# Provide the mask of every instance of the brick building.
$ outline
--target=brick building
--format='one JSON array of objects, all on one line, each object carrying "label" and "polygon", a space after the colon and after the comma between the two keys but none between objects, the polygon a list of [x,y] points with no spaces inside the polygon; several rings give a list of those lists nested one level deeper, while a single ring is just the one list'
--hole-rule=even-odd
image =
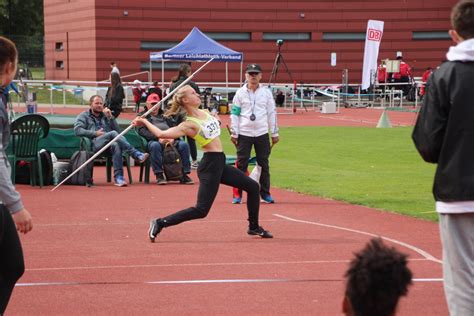
[{"label": "brick building", "polygon": [[[281,49],[284,59],[296,81],[305,83],[340,82],[343,69],[349,69],[349,82],[360,83],[367,19],[381,20],[385,22],[383,37],[380,48],[379,59],[394,58],[399,51],[414,69],[414,74],[418,77],[427,66],[437,67],[444,58],[448,47],[452,45],[448,35],[450,10],[456,0],[397,0],[392,1],[306,0],[199,0],[158,0],[154,1],[132,0],[44,0],[45,46],[45,73],[48,80],[105,80],[110,72],[110,62],[115,61],[123,75],[149,70],[149,52],[165,50],[180,42],[195,26],[212,38],[232,49],[244,53],[244,62],[261,63],[265,73],[264,80],[268,80],[277,52],[276,39],[284,39]],[[198,82],[208,81],[225,81],[225,64],[213,63],[195,78]],[[239,81],[240,63],[229,63],[229,81]],[[165,80],[169,80],[176,72],[177,63],[166,63]],[[281,65],[276,82],[289,82],[290,78]],[[161,64],[155,64],[153,72],[153,79],[161,80]],[[331,53],[337,53],[336,67],[330,64]],[[146,74],[124,80],[147,79]]]}]

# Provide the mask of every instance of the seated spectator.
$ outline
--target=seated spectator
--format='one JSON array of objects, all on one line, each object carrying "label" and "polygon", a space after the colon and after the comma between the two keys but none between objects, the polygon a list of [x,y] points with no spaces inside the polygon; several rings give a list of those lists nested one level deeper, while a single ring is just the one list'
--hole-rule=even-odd
[{"label": "seated spectator", "polygon": [[[134,95],[135,108],[135,112],[138,113],[139,111],[141,101],[142,102],[146,102],[147,94],[146,89],[142,87],[142,83],[138,80],[134,80],[133,82],[134,86],[132,89],[133,97]],[[145,105],[145,110],[146,112],[147,108]]]},{"label": "seated spectator", "polygon": [[401,253],[394,248],[387,247],[380,238],[374,238],[359,252],[355,254],[355,258],[351,261],[350,266],[345,275],[347,279],[345,295],[343,302],[343,314],[353,316],[366,316],[370,315],[385,316],[391,316],[395,315],[397,306],[400,296],[407,294],[407,288],[411,283],[412,277],[412,273],[407,266],[407,256]]},{"label": "seated spectator", "polygon": [[[170,92],[174,90],[184,81],[192,74],[191,66],[186,63],[181,63],[178,69],[178,72],[176,76],[172,78],[172,81],[170,87]],[[197,147],[194,139],[190,137],[186,136],[187,141],[189,146],[192,160],[191,166],[194,170],[198,168],[197,152]],[[190,81],[186,84],[193,88],[198,95],[200,95],[200,90],[197,84],[194,81]],[[202,104],[199,106],[202,107]]]},{"label": "seated spectator", "polygon": [[[174,145],[178,151],[180,155],[183,167],[183,176],[180,180],[180,184],[194,184],[193,180],[187,175],[191,173],[189,145],[186,142],[179,139],[174,139],[158,138],[144,126],[142,126],[138,129],[138,133],[147,140],[147,145],[148,149],[151,154],[151,163],[153,171],[156,177],[157,184],[162,185],[167,183],[163,170],[163,152],[166,144],[170,143]],[[162,107],[157,106],[146,119],[162,130],[166,130],[177,125],[173,117],[164,117]],[[147,99],[147,106],[152,107],[158,103],[160,99],[157,94],[150,94]]]},{"label": "seated spectator", "polygon": [[404,61],[402,56],[397,56],[397,60],[401,61],[400,62],[400,67],[399,72],[391,74],[393,79],[392,82],[397,83],[405,83],[405,85],[397,85],[396,88],[398,90],[402,90],[405,97],[408,93],[411,87],[412,75],[411,71],[411,67]]},{"label": "seated spectator", "polygon": [[381,63],[378,68],[377,71],[377,81],[380,83],[386,83],[389,79],[388,73],[387,75],[386,67],[385,63]]},{"label": "seated spectator", "polygon": [[153,85],[148,88],[148,95],[150,95],[154,93],[158,95],[161,100],[163,97],[161,87],[160,89],[158,81],[153,81]]},{"label": "seated spectator", "polygon": [[[92,141],[92,148],[94,152],[98,151],[113,139],[120,133],[120,129],[116,120],[113,116],[109,108],[104,108],[103,99],[100,95],[93,95],[90,99],[90,109],[79,114],[76,119],[74,126],[74,132],[76,136],[83,137],[89,137]],[[110,146],[114,170],[115,185],[120,187],[128,185],[123,176],[123,163],[122,152],[124,151],[141,164],[148,158],[149,154],[141,152],[131,146],[124,137],[121,137]]]}]

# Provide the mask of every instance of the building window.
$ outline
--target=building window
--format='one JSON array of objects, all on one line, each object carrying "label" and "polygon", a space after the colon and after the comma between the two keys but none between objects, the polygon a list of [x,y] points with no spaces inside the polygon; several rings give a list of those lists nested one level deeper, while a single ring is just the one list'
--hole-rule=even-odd
[{"label": "building window", "polygon": [[62,61],[58,61],[60,60],[56,61],[56,69],[60,69],[60,70],[64,69],[64,62]]},{"label": "building window", "polygon": [[[178,70],[178,69],[181,64],[182,63],[170,62],[165,62],[164,65],[164,70]],[[154,70],[161,71],[162,63],[160,62],[152,62],[152,70]],[[150,66],[149,62],[141,62],[141,67],[139,68],[143,71],[149,70]]]},{"label": "building window", "polygon": [[418,31],[420,32],[414,31],[412,34],[412,39],[415,40],[451,40],[451,38],[448,32],[449,31]]},{"label": "building window", "polygon": [[63,43],[61,42],[56,42],[55,45],[55,50],[58,51],[63,51]]},{"label": "building window", "polygon": [[323,41],[365,41],[366,36],[365,32],[344,33],[336,32],[338,33],[330,32],[324,32],[322,38]]},{"label": "building window", "polygon": [[266,41],[272,41],[282,39],[282,40],[291,41],[310,41],[311,39],[311,33],[309,32],[302,32],[298,33],[263,33],[263,40]]},{"label": "building window", "polygon": [[250,41],[251,39],[251,33],[249,32],[205,32],[206,35],[214,40],[219,41],[221,40],[226,41]]},{"label": "building window", "polygon": [[157,50],[159,51],[166,50],[177,45],[180,42],[141,42],[140,47],[140,49],[145,50]]}]

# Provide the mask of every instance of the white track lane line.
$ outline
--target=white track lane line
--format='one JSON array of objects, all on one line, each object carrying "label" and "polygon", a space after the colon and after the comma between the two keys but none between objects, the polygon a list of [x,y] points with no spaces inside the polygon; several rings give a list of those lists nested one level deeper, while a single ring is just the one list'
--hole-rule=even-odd
[{"label": "white track lane line", "polygon": [[427,252],[421,249],[409,244],[390,238],[381,235],[377,235],[372,233],[343,227],[332,225],[324,224],[316,222],[309,221],[296,219],[288,217],[283,215],[277,214],[273,214],[274,216],[290,221],[314,225],[341,230],[373,237],[379,237],[383,239],[415,251],[416,252],[428,260],[442,264],[442,261],[436,258]]},{"label": "white track lane line", "polygon": [[[14,286],[19,287],[50,286],[66,286],[89,285],[126,285],[155,284],[175,285],[198,284],[213,284],[246,283],[261,283],[280,282],[285,283],[308,282],[343,282],[343,279],[223,279],[207,280],[172,280],[136,282],[64,282],[38,282],[18,283]],[[442,282],[443,278],[422,278],[420,279],[413,279],[414,282]]]},{"label": "white track lane line", "polygon": [[[373,120],[375,121],[353,119],[345,117],[333,117],[319,116],[320,118],[336,120],[345,121],[355,122],[359,123],[370,124],[377,124],[378,122],[378,120]],[[399,127],[407,127],[412,125],[402,124],[399,123],[397,124],[392,123],[392,125]]]},{"label": "white track lane line", "polygon": [[[119,265],[97,266],[87,266],[65,267],[34,268],[25,269],[25,271],[52,271],[75,270],[83,270],[106,269],[143,268],[157,268],[172,267],[170,268],[179,267],[192,267],[227,266],[238,266],[261,265],[281,265],[322,264],[349,263],[351,260],[316,260],[312,261],[292,261],[274,262],[270,261],[260,262],[233,262],[211,263],[186,263],[164,264],[140,265]],[[418,258],[416,259],[407,259],[410,261],[427,261],[427,259]]]},{"label": "white track lane line", "polygon": [[144,265],[125,265],[95,266],[61,267],[39,268],[30,268],[25,271],[44,271],[77,270],[107,269],[136,268],[152,268],[175,267],[186,267],[229,266],[233,266],[260,265],[283,265],[306,264],[344,263],[348,263],[350,260],[319,260],[317,261],[297,261],[259,262],[233,262],[211,263],[180,263]]}]

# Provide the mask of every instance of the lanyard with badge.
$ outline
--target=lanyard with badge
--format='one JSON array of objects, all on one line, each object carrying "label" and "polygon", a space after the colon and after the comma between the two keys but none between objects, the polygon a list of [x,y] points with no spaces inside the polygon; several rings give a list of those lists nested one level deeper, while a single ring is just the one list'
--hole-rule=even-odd
[{"label": "lanyard with badge", "polygon": [[[251,121],[255,121],[256,117],[254,113],[256,102],[256,97],[257,99],[256,93],[254,93],[253,104],[251,113],[250,117],[249,117]],[[253,102],[252,101],[252,99],[250,93],[248,92],[249,97],[249,101]]]}]

